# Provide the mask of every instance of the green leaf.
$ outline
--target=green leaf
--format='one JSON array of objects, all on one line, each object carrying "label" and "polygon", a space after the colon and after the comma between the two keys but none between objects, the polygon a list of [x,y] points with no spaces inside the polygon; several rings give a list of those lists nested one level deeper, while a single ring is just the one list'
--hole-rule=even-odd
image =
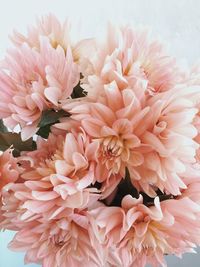
[{"label": "green leaf", "polygon": [[[154,203],[155,198],[153,197],[148,196],[148,195],[143,192],[140,192],[140,193],[143,197],[143,201],[144,205],[148,206],[152,206],[156,205]],[[174,198],[174,196],[170,194],[166,194],[162,192],[158,189],[156,192],[156,196],[158,196],[160,201],[161,202],[165,200],[172,199]]]},{"label": "green leaf", "polygon": [[86,92],[84,90],[80,85],[80,81],[74,88],[72,93],[71,96],[73,99],[76,98],[85,97],[86,96]]},{"label": "green leaf", "polygon": [[118,186],[118,188],[117,193],[115,197],[111,203],[110,206],[121,206],[121,202],[124,197],[125,196],[129,194],[133,197],[136,198],[140,197],[139,196],[139,193],[135,187],[133,185],[131,181],[130,176],[128,169],[127,167],[125,171],[125,176],[121,181]]},{"label": "green leaf", "polygon": [[48,138],[49,134],[51,130],[51,126],[59,122],[59,119],[65,117],[69,117],[70,115],[69,113],[63,110],[55,111],[57,110],[50,109],[52,110],[47,110],[42,113],[42,116],[39,124],[38,125],[39,129],[36,134],[44,138]]},{"label": "green leaf", "polygon": [[37,136],[38,135],[46,139],[47,139],[51,130],[52,129],[50,129],[53,124],[49,124],[45,126],[40,128],[37,132]]},{"label": "green leaf", "polygon": [[5,133],[9,132],[8,131],[8,130],[5,126],[2,119],[0,121],[0,132]]},{"label": "green leaf", "polygon": [[23,142],[21,139],[21,138],[20,134],[16,133],[12,133],[8,132],[9,133],[0,133],[0,149],[1,151],[5,151],[6,150],[12,146],[14,148],[13,155],[15,156],[19,156],[21,151],[31,151],[35,149],[35,143],[32,138],[29,139]]},{"label": "green leaf", "polygon": [[38,127],[43,127],[50,124],[54,124],[54,123],[58,122],[59,118],[64,117],[69,117],[69,113],[63,110],[55,111],[57,110],[45,110],[47,111],[43,111],[41,119],[38,125]]}]

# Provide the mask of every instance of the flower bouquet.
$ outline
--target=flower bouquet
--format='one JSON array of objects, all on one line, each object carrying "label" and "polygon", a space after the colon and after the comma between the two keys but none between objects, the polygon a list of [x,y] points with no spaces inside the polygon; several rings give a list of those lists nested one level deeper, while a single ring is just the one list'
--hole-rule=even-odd
[{"label": "flower bouquet", "polygon": [[26,37],[15,31],[10,38],[14,45],[7,52],[0,66],[0,151],[0,228],[16,231],[16,235],[9,245],[12,250],[25,252],[25,263],[37,263],[45,267],[123,267],[166,266],[165,255],[172,254],[179,256],[186,252],[194,252],[194,248],[200,244],[200,70],[198,65],[184,70],[168,53],[162,43],[152,37],[147,28],[137,28],[129,26],[119,27],[108,25],[104,39],[72,40],[69,20],[62,24],[51,14],[38,20],[36,26],[29,27]]}]

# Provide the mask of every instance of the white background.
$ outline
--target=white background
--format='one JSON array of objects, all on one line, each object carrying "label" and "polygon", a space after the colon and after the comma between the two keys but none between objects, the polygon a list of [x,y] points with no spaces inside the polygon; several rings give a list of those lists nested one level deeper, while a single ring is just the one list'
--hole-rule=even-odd
[{"label": "white background", "polygon": [[[76,25],[82,26],[80,32],[82,36],[89,37],[101,32],[108,20],[116,22],[130,22],[136,24],[144,24],[150,26],[154,32],[168,43],[171,53],[184,62],[191,64],[200,58],[200,0],[106,0],[21,0],[8,0],[4,1],[0,0],[0,58],[3,57],[7,47],[10,45],[8,36],[12,31],[15,28],[24,33],[28,24],[33,24],[36,16],[43,15],[51,12],[58,16],[59,20],[63,20],[67,17]],[[0,267],[23,267],[23,255],[14,253],[7,250],[6,246],[13,234],[9,232],[0,233]],[[177,266],[184,267],[199,267],[200,257],[198,255],[186,255],[182,261],[173,257],[167,257],[169,267],[173,267]],[[37,265],[29,265],[26,267],[33,267]]]}]

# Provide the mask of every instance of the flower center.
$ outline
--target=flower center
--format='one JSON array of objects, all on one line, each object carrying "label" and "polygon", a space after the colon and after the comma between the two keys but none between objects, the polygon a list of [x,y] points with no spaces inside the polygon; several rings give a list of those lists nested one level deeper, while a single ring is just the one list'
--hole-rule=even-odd
[{"label": "flower center", "polygon": [[103,156],[107,159],[113,159],[120,156],[123,150],[123,141],[118,137],[114,136],[111,136],[104,138],[102,142],[102,152]]},{"label": "flower center", "polygon": [[[126,147],[125,139],[124,141],[120,136],[108,136],[98,140],[100,143],[99,155],[99,159],[103,165],[104,163],[106,167],[106,168],[114,174],[118,173],[122,167],[123,161],[126,161],[130,154],[129,150],[130,149]],[[125,154],[126,158],[125,160],[124,156]]]},{"label": "flower center", "polygon": [[54,243],[56,247],[62,247],[65,243],[64,239],[62,235],[61,236],[59,235],[54,235],[52,238],[52,242]]}]

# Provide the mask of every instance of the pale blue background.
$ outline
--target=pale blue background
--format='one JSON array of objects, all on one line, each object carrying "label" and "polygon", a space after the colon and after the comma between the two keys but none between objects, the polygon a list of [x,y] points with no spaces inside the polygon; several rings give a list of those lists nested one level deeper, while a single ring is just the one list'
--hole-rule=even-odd
[{"label": "pale blue background", "polygon": [[[136,24],[146,24],[152,27],[154,33],[167,41],[171,49],[171,53],[175,55],[181,60],[182,64],[185,64],[184,57],[190,64],[200,57],[200,0],[105,0],[20,0],[16,1],[10,0],[0,0],[0,59],[9,45],[8,36],[14,28],[24,33],[28,24],[32,24],[36,15],[41,15],[50,12],[54,13],[62,20],[69,17],[73,24],[81,26],[80,35],[90,37],[96,33],[100,34],[104,26],[108,19],[115,22],[133,22]],[[23,267],[23,254],[11,252],[6,247],[8,242],[12,239],[13,233],[9,232],[0,233],[0,267]],[[182,260],[172,257],[167,257],[169,267],[200,267],[200,249],[199,254],[185,255]],[[27,265],[27,267],[37,267],[37,265]]]},{"label": "pale blue background", "polygon": [[[0,235],[0,267],[23,267],[24,265],[24,254],[22,253],[16,253],[11,251],[7,249],[7,243],[13,239],[14,233],[12,232],[7,231],[5,232],[1,232]],[[40,267],[39,265],[31,264],[25,266],[29,267]]]}]

